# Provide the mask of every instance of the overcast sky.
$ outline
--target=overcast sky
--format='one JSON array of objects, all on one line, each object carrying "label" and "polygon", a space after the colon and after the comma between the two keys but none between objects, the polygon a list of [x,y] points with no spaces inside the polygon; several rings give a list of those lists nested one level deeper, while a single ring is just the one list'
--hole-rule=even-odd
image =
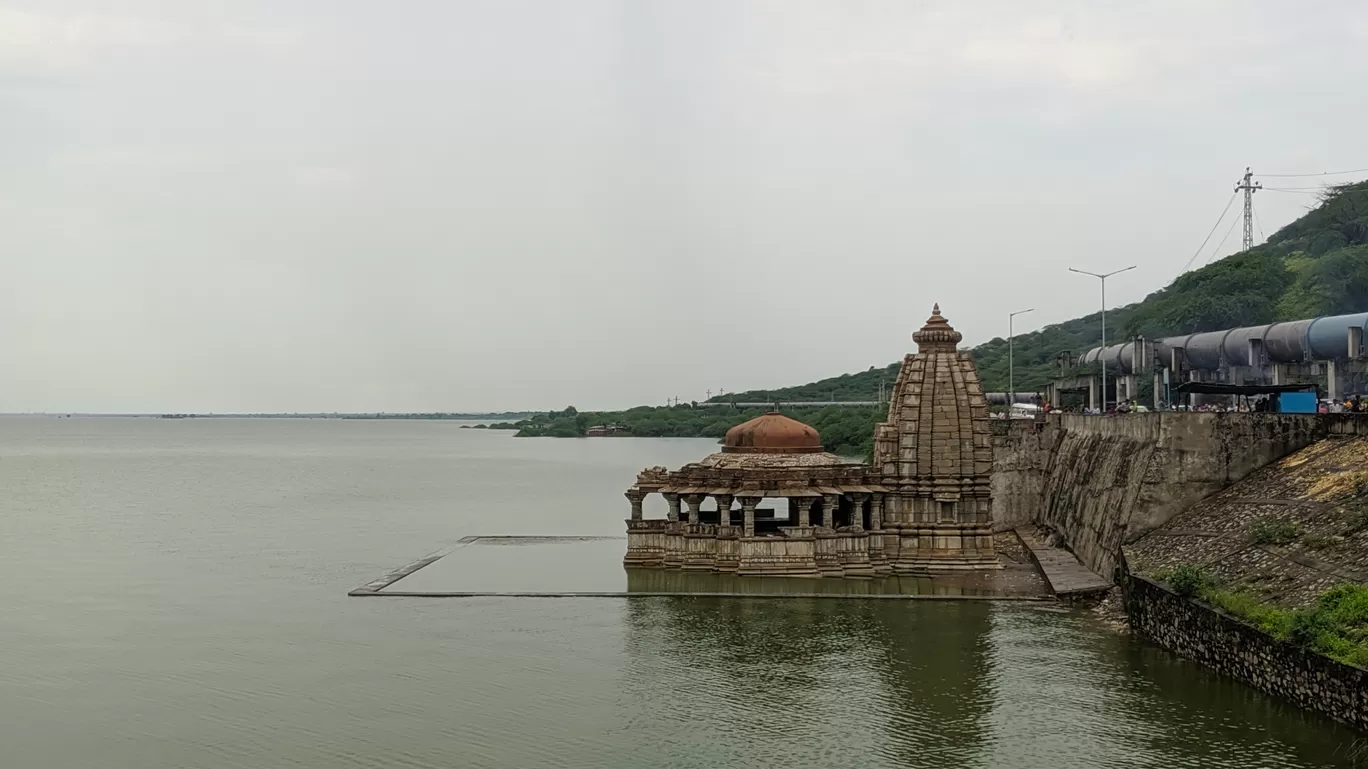
[{"label": "overcast sky", "polygon": [[[1140,266],[1109,284],[1109,300],[1131,303],[1171,281],[1209,231],[1245,165],[1273,174],[1367,167],[1368,3],[1358,2],[775,2],[198,0],[0,1],[0,411],[440,410],[623,406],[812,380],[899,359],[936,300],[970,345],[1005,334],[1008,310],[1038,308],[1016,324],[1023,331],[1096,310],[1097,282],[1065,271]],[[1304,211],[1309,196],[1265,191],[1256,197],[1261,229],[1268,234]],[[1239,248],[1235,231],[1220,253]]]}]

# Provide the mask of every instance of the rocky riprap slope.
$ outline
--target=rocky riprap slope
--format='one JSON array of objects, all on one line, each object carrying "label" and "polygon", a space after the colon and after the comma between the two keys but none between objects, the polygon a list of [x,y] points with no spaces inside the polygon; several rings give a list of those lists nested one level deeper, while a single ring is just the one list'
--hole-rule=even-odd
[{"label": "rocky riprap slope", "polygon": [[1286,608],[1305,606],[1326,589],[1340,582],[1368,583],[1368,436],[1322,440],[1254,472],[1221,492],[1203,500],[1123,550],[1131,572],[1153,577],[1181,564],[1199,565],[1231,590],[1250,594],[1262,600]]}]

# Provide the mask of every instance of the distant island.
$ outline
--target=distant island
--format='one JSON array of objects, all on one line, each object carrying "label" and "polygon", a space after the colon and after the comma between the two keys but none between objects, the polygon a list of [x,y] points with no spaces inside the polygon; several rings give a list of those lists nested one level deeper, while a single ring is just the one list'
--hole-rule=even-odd
[{"label": "distant island", "polygon": [[[739,408],[722,404],[682,403],[677,405],[657,407],[645,406],[614,412],[581,412],[572,406],[559,411],[543,412],[509,424],[490,424],[490,429],[518,429],[517,437],[702,437],[720,439],[732,427],[767,412],[767,408]],[[847,457],[872,457],[873,425],[887,417],[886,406],[805,406],[800,403],[785,403],[783,410],[818,430],[825,450]]]}]

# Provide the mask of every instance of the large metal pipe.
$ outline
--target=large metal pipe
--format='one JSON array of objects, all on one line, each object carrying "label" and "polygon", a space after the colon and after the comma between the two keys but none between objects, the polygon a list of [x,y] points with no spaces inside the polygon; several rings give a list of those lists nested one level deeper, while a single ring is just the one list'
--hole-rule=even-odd
[{"label": "large metal pipe", "polygon": [[[1036,393],[1017,392],[1011,402],[1017,404],[1033,404],[1038,403],[1042,400],[1040,394]],[[1008,405],[1008,394],[1004,392],[989,392],[984,395],[990,405]]]},{"label": "large metal pipe", "polygon": [[1264,361],[1256,360],[1250,360],[1250,340],[1256,340],[1263,341],[1271,324],[1261,326],[1245,327],[1231,330],[1225,338],[1222,348],[1222,352],[1227,365],[1238,366],[1259,366]]},{"label": "large metal pipe", "polygon": [[1189,368],[1198,370],[1209,371],[1220,368],[1222,347],[1226,337],[1231,332],[1227,330],[1194,334],[1188,337],[1184,346],[1186,362]]},{"label": "large metal pipe", "polygon": [[1316,318],[1308,327],[1306,333],[1307,347],[1312,358],[1319,360],[1343,359],[1349,357],[1348,342],[1351,328],[1358,328],[1368,330],[1368,313],[1354,314]]},{"label": "large metal pipe", "polygon": [[1306,332],[1315,319],[1274,323],[1268,330],[1264,339],[1264,347],[1271,363],[1301,363],[1307,359]]},{"label": "large metal pipe", "polygon": [[[1184,348],[1184,365],[1196,370],[1213,371],[1223,366],[1256,366],[1265,363],[1299,363],[1311,360],[1331,360],[1349,357],[1350,328],[1357,328],[1364,337],[1368,337],[1368,312],[1366,312],[1167,337],[1154,341],[1154,351],[1161,367],[1168,367],[1173,348]],[[1127,374],[1133,373],[1129,342],[1107,346],[1105,350],[1097,347],[1091,348],[1080,357],[1080,363],[1094,363],[1104,358],[1108,366]],[[1266,361],[1250,360],[1250,340],[1261,341]]]}]

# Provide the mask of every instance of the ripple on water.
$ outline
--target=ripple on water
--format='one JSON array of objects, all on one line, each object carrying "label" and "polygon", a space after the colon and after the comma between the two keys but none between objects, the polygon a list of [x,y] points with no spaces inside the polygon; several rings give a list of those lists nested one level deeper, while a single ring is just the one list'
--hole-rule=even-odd
[{"label": "ripple on water", "polygon": [[643,464],[680,465],[712,451],[710,441],[537,441],[439,423],[66,420],[22,420],[0,424],[0,546],[13,586],[0,599],[0,767],[131,769],[335,769],[345,767],[615,769],[717,767],[909,767],[1307,767],[1349,764],[1333,751],[1351,733],[1093,625],[1085,613],[1049,613],[1009,604],[755,599],[407,600],[346,599],[347,589],[469,533],[619,534],[624,513],[621,488]]}]

